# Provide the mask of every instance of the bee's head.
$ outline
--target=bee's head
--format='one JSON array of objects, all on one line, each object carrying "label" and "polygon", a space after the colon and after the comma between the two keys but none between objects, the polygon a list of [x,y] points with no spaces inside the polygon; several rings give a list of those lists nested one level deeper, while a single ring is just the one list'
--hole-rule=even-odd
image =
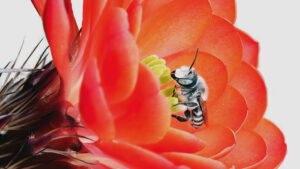
[{"label": "bee's head", "polygon": [[196,60],[198,52],[199,49],[197,49],[195,57],[193,62],[192,63],[190,67],[184,66],[171,72],[171,76],[179,85],[184,86],[188,86],[186,87],[193,85],[197,82],[197,75],[193,66]]},{"label": "bee's head", "polygon": [[183,66],[171,72],[171,76],[176,82],[182,86],[188,86],[193,84],[197,82],[197,75],[194,68],[190,68],[186,66]]}]

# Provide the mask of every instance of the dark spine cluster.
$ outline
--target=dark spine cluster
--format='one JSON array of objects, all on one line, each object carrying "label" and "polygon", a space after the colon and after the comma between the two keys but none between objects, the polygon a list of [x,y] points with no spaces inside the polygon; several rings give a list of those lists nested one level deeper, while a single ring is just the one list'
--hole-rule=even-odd
[{"label": "dark spine cluster", "polygon": [[[70,115],[66,114],[69,104],[59,99],[60,87],[60,80],[54,65],[51,61],[46,65],[46,56],[44,51],[33,69],[40,70],[31,73],[25,77],[21,77],[22,73],[7,74],[4,84],[0,90],[0,168],[10,169],[25,168],[77,168],[66,161],[71,159],[80,160],[70,154],[70,152],[78,152],[82,150],[82,145],[78,138],[82,137],[76,134],[76,128],[80,127]],[[13,68],[15,63],[5,66]]]}]

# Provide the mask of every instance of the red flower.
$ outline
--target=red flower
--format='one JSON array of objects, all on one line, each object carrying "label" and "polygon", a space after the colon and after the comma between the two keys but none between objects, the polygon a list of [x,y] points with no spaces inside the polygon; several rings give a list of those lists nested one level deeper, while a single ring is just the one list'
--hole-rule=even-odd
[{"label": "red flower", "polygon": [[[231,0],[175,0],[171,1],[137,0],[84,0],[82,31],[79,33],[73,14],[70,0],[32,0],[43,20],[45,31],[57,69],[63,81],[63,93],[61,98],[72,103],[75,109],[78,105],[82,123],[94,132],[100,140],[92,144],[85,144],[86,148],[97,157],[99,163],[107,167],[116,168],[219,168],[276,168],[284,158],[286,151],[286,145],[281,131],[269,121],[263,118],[267,101],[265,83],[257,70],[258,54],[258,44],[247,35],[233,26],[235,19],[235,2]],[[209,92],[207,103],[207,111],[206,124],[197,130],[188,123],[183,123],[171,118],[170,107],[166,97],[159,90],[165,86],[160,85],[158,76],[140,61],[153,54],[165,59],[167,66],[174,70],[183,65],[190,65],[196,48],[200,49],[195,67],[198,74],[204,78],[208,86]]]}]

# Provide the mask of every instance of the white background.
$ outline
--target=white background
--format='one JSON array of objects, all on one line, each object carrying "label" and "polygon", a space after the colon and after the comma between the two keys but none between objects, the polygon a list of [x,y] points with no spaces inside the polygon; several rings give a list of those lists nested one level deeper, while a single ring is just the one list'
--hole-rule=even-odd
[{"label": "white background", "polygon": [[[299,164],[300,142],[300,127],[299,123],[300,115],[299,107],[300,103],[300,17],[300,0],[237,0],[237,19],[236,26],[249,34],[260,43],[260,52],[259,69],[264,77],[268,90],[268,108],[266,113],[266,117],[273,121],[282,130],[285,135],[288,148],[288,152],[285,160],[280,168],[283,169],[294,169],[299,168]],[[24,49],[21,56],[27,55],[36,43],[44,36],[43,33],[41,21],[38,15],[29,0],[0,0],[0,66],[5,65],[8,60],[12,60],[17,54],[23,40],[25,37],[25,42]],[[81,16],[81,9],[79,0],[73,0],[76,18]],[[81,23],[81,19],[77,20]],[[43,46],[47,45],[44,42]]]}]

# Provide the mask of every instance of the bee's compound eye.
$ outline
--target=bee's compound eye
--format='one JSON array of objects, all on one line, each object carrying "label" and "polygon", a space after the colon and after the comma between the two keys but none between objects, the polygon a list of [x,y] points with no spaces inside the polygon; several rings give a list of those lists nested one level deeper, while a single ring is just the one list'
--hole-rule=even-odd
[{"label": "bee's compound eye", "polygon": [[183,85],[188,85],[192,83],[193,81],[190,79],[180,79],[179,81],[178,79],[178,83],[182,84]]}]

